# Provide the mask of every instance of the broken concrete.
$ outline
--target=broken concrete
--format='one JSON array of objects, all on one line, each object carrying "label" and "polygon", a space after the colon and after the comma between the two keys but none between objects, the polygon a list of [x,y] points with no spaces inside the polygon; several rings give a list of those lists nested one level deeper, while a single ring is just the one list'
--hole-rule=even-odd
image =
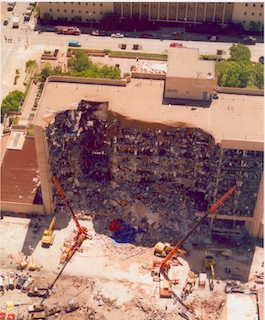
[{"label": "broken concrete", "polygon": [[[53,118],[46,130],[46,134],[49,147],[52,172],[59,180],[79,217],[92,216],[96,231],[100,233],[106,233],[113,218],[120,218],[127,224],[135,228],[141,228],[142,232],[135,238],[141,245],[152,246],[158,241],[174,242],[188,231],[196,219],[193,214],[196,211],[205,211],[236,183],[237,187],[235,194],[224,203],[220,210],[222,214],[234,216],[252,216],[254,209],[263,167],[263,152],[225,149],[216,144],[212,136],[197,128],[175,127],[146,123],[139,123],[108,112],[108,104],[82,100],[76,110],[62,111]],[[63,205],[62,200],[55,192],[56,203]],[[227,225],[226,221],[218,220],[217,226]],[[188,241],[195,241],[197,236],[193,234]],[[204,234],[200,232],[202,239]]]}]

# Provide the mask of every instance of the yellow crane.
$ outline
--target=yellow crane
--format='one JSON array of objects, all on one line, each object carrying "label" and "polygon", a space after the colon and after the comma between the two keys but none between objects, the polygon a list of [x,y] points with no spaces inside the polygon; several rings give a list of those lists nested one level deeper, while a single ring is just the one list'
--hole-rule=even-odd
[{"label": "yellow crane", "polygon": [[49,226],[49,228],[45,230],[42,239],[42,246],[45,247],[50,247],[48,246],[52,245],[54,238],[53,230],[55,226],[56,221],[56,217],[54,216]]}]

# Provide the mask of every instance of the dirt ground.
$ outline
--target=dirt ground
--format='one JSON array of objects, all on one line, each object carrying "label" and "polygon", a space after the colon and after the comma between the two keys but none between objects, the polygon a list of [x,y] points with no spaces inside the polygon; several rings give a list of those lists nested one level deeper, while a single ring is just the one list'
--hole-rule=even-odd
[{"label": "dirt ground", "polygon": [[[118,244],[109,237],[105,235],[96,234],[93,229],[93,220],[80,222],[87,227],[93,239],[84,241],[81,252],[76,252],[52,288],[50,296],[43,300],[43,304],[48,308],[59,306],[63,309],[71,302],[77,302],[81,308],[67,315],[63,310],[60,314],[48,317],[48,319],[106,319],[110,320],[137,319],[148,319],[152,320],[165,319],[184,319],[179,313],[186,308],[176,299],[163,299],[159,297],[159,284],[151,278],[151,269],[153,260],[159,259],[153,255],[154,249],[126,244]],[[33,233],[33,227],[34,219],[24,219],[13,217],[4,217],[0,225],[1,233],[6,235],[1,244],[1,272],[5,283],[11,272],[29,274],[34,278],[34,286],[41,287],[47,287],[53,283],[61,269],[59,262],[64,240],[75,227],[71,220],[66,227],[58,226],[55,232],[55,242],[49,249],[41,247],[41,238],[44,228],[48,226],[48,222],[44,217],[40,224],[40,229],[37,234]],[[190,319],[218,319],[225,304],[227,296],[224,291],[227,278],[241,280],[249,289],[256,285],[257,289],[262,288],[263,284],[255,284],[254,279],[256,274],[263,272],[263,248],[257,245],[250,251],[245,251],[239,248],[232,248],[233,254],[228,260],[222,256],[214,256],[216,261],[215,271],[214,290],[210,291],[208,282],[204,288],[198,286],[197,280],[193,292],[183,300],[184,305],[194,308],[193,312],[189,314]],[[169,273],[170,277],[179,279],[179,283],[172,286],[175,294],[180,298],[189,270],[199,273],[203,271],[203,259],[204,253],[203,246],[217,246],[206,238],[205,242],[200,244],[200,249],[193,248],[190,242],[184,246],[188,253],[178,259],[180,264],[172,266]],[[0,299],[0,307],[3,312],[22,313],[26,316],[28,305],[41,303],[43,298],[35,297],[29,297],[17,289],[6,291]],[[31,272],[27,268],[22,271],[17,270],[16,264],[19,260],[19,253],[21,249],[25,254],[27,246],[33,253],[34,260],[39,268]],[[16,305],[11,311],[4,310],[10,300]],[[228,266],[231,270],[230,275],[225,271]],[[27,260],[31,260],[30,251]],[[209,270],[206,271],[210,280]],[[31,248],[30,243],[36,246]]]}]

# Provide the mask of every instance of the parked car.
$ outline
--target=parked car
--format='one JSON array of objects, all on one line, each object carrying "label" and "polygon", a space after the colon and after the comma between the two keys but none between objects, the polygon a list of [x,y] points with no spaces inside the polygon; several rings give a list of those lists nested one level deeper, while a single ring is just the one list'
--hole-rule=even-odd
[{"label": "parked car", "polygon": [[15,320],[15,314],[11,313],[9,314],[8,315],[6,320]]},{"label": "parked car", "polygon": [[0,312],[0,320],[5,320],[6,316],[6,313],[4,312]]},{"label": "parked car", "polygon": [[170,47],[180,47],[184,46],[180,43],[178,43],[174,42],[176,43],[172,43],[171,42]]},{"label": "parked car", "polygon": [[111,34],[111,37],[116,38],[123,38],[124,36],[124,34],[120,33],[115,33]]},{"label": "parked car", "polygon": [[153,35],[151,34],[144,34],[146,33],[142,34],[138,37],[141,38],[153,38]]},{"label": "parked car", "polygon": [[28,312],[31,313],[41,312],[45,311],[45,308],[41,305],[32,305],[28,306]]},{"label": "parked car", "polygon": [[62,308],[58,306],[56,306],[52,308],[47,310],[46,314],[47,316],[51,316],[61,312],[62,310]]},{"label": "parked car", "polygon": [[81,47],[82,43],[81,45],[81,42],[77,41],[69,41],[68,46],[71,47]]},{"label": "parked car", "polygon": [[16,4],[16,2],[8,2],[8,9],[6,10],[10,11],[14,11],[13,10]]},{"label": "parked car", "polygon": [[14,282],[15,278],[14,276],[13,278],[12,274],[10,277],[9,275],[8,282],[6,288],[8,290],[14,290],[15,288]]},{"label": "parked car", "polygon": [[102,30],[94,30],[96,31],[92,31],[91,35],[96,36],[106,36],[106,31]]},{"label": "parked car", "polygon": [[21,290],[22,292],[26,292],[29,286],[33,283],[34,279],[30,276],[25,282],[22,287]]},{"label": "parked car", "polygon": [[69,303],[69,305],[65,308],[65,312],[68,313],[72,312],[78,309],[79,308],[79,304],[77,303]]},{"label": "parked car", "polygon": [[214,35],[210,35],[209,37],[208,35],[208,40],[213,41],[218,41],[219,37],[218,39],[218,36]]},{"label": "parked car", "polygon": [[4,292],[4,279],[2,275],[0,275],[0,291],[2,294],[3,296]]},{"label": "parked car", "polygon": [[10,18],[8,17],[6,17],[3,22],[3,25],[8,25],[8,24],[10,20]]},{"label": "parked car", "polygon": [[19,278],[16,285],[16,289],[19,289],[20,290],[28,278],[26,275],[22,274]]}]

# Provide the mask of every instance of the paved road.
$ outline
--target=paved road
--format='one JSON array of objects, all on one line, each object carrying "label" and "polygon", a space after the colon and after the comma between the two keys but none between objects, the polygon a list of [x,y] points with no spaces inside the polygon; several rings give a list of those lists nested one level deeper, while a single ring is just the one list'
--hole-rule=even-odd
[{"label": "paved road", "polygon": [[[138,44],[143,48],[139,51],[153,53],[166,53],[171,42],[180,42],[185,46],[199,49],[199,54],[216,54],[217,49],[224,50],[227,54],[223,57],[228,58],[229,52],[232,42],[219,42],[197,41],[164,39],[170,35],[170,29],[164,29],[159,33],[164,40],[156,39],[147,39],[126,37],[121,39],[106,37],[97,37],[86,34],[82,34],[79,36],[59,35],[54,32],[47,32],[39,33],[34,30],[35,23],[34,19],[25,23],[23,21],[23,13],[29,3],[22,3],[18,2],[13,12],[8,12],[6,9],[7,2],[1,5],[2,11],[2,19],[9,15],[11,19],[13,14],[20,17],[20,26],[17,30],[12,28],[12,18],[8,26],[3,26],[1,36],[1,74],[2,78],[1,85],[1,101],[11,91],[17,89],[23,91],[23,86],[25,63],[29,60],[38,60],[44,50],[51,50],[58,49],[62,52],[66,52],[70,40],[76,39],[82,43],[82,48],[95,49],[102,49],[119,50],[119,44],[123,43],[127,44],[127,52],[132,51],[133,44]],[[257,62],[259,57],[264,55],[264,48],[262,43],[259,43],[254,46],[249,46],[252,56],[252,61]],[[16,86],[14,86],[14,80],[17,69],[20,73],[20,77]],[[196,37],[198,40],[205,36],[185,34],[185,38]]]}]

